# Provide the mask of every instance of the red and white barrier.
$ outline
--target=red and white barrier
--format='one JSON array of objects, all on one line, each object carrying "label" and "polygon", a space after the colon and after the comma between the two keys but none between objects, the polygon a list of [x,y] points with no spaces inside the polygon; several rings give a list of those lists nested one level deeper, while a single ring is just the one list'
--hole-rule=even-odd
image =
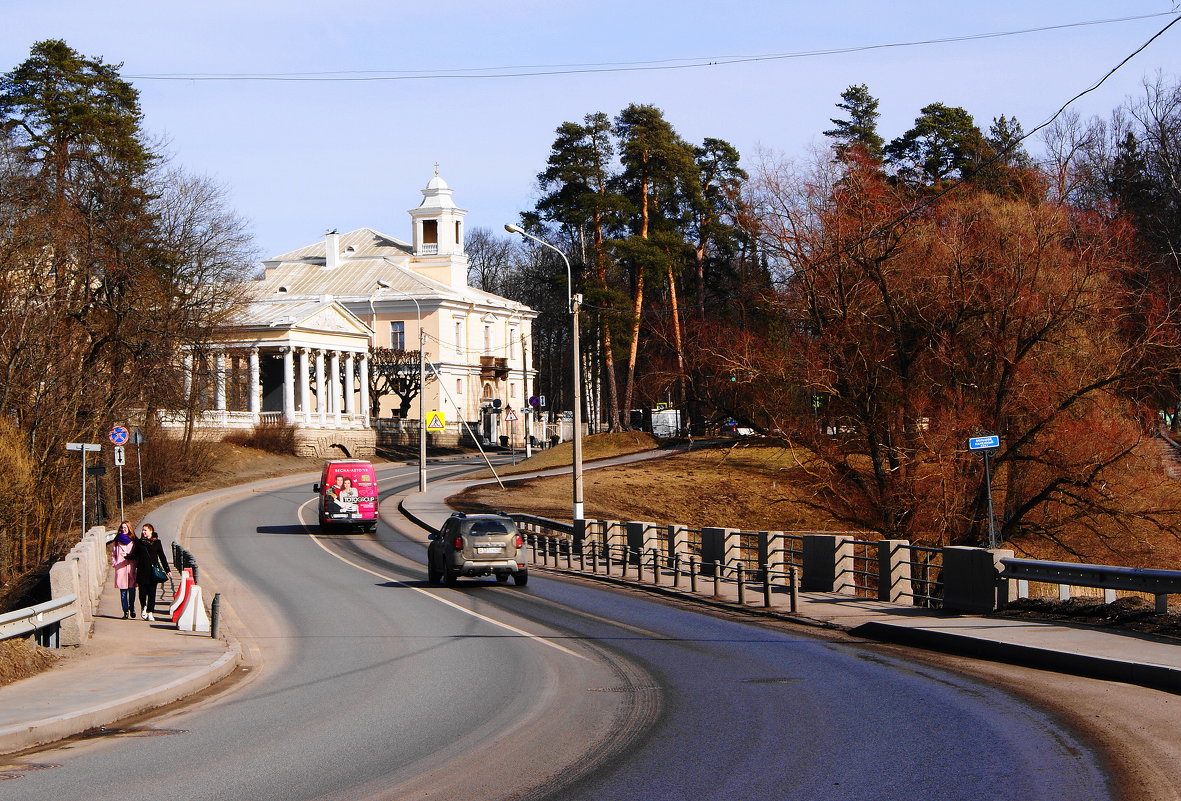
[{"label": "red and white barrier", "polygon": [[210,633],[210,622],[204,607],[201,587],[194,582],[191,568],[184,568],[182,572],[181,584],[176,594],[174,602],[170,607],[171,618],[180,631],[188,631]]}]

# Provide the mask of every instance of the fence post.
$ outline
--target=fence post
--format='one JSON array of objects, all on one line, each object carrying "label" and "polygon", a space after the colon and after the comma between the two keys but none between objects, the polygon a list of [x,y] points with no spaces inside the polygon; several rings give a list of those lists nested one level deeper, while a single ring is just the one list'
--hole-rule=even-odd
[{"label": "fence post", "polygon": [[210,635],[212,639],[219,639],[220,621],[220,614],[221,598],[220,593],[215,593],[214,597],[211,604],[211,622]]},{"label": "fence post", "polygon": [[737,599],[739,605],[745,605],[745,569],[741,560],[738,562],[736,575],[737,583]]},{"label": "fence post", "polygon": [[712,564],[713,570],[713,594],[715,598],[720,598],[720,581],[722,569],[722,566],[715,562]]},{"label": "fence post", "polygon": [[763,575],[763,581],[762,585],[763,591],[763,604],[764,608],[771,608],[772,583],[771,572],[769,565],[764,564],[762,567]]},{"label": "fence post", "polygon": [[949,546],[942,549],[943,605],[946,610],[973,613],[983,613],[995,611],[998,607],[998,595],[1007,595],[1007,592],[1000,592],[1002,580],[999,576],[1001,558],[1013,558],[1013,551],[1004,549],[987,549],[962,546]]},{"label": "fence post", "polygon": [[674,551],[671,558],[672,562],[673,588],[679,588],[680,572],[680,555]]},{"label": "fence post", "polygon": [[653,548],[651,552],[652,556],[652,561],[653,581],[654,585],[661,585],[659,560],[660,556],[660,552],[658,548]]},{"label": "fence post", "polygon": [[854,586],[852,570],[853,548],[849,537],[830,535],[803,535],[803,572],[801,587],[804,591],[821,592],[842,592],[845,588]]},{"label": "fence post", "polygon": [[791,613],[797,613],[798,609],[798,595],[799,589],[797,579],[797,572],[796,567],[793,563],[788,566],[789,597],[790,601],[789,608]]},{"label": "fence post", "polygon": [[904,599],[906,588],[910,586],[911,576],[909,553],[910,541],[902,539],[886,539],[878,542],[878,600],[897,604]]},{"label": "fence post", "polygon": [[697,591],[696,555],[691,554],[689,558],[689,568],[690,590],[694,595]]}]

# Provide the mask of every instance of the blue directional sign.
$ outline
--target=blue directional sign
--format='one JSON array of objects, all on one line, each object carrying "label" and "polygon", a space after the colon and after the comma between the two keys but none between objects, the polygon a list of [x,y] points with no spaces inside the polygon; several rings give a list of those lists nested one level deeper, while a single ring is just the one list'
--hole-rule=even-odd
[{"label": "blue directional sign", "polygon": [[1000,448],[1000,440],[998,435],[986,435],[970,438],[968,444],[970,450],[979,450]]},{"label": "blue directional sign", "polygon": [[109,437],[111,442],[116,445],[122,445],[126,443],[130,436],[128,429],[122,426],[115,426],[110,432]]}]

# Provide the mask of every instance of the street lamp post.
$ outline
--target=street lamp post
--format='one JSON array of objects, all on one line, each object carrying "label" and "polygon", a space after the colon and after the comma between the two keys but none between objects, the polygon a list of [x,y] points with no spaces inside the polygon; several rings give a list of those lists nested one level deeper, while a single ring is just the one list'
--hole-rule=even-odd
[{"label": "street lamp post", "polygon": [[[415,304],[418,318],[419,340],[419,456],[419,492],[425,492],[427,488],[426,457],[425,383],[425,347],[426,335],[423,327],[421,307],[417,299],[403,291],[391,288],[388,282],[380,279],[377,282],[379,288],[378,294],[384,291],[390,291],[399,293],[410,299]],[[376,314],[374,310],[374,323],[376,323]],[[372,298],[370,301],[372,311]]]},{"label": "street lamp post", "polygon": [[582,296],[573,294],[572,274],[570,263],[565,253],[554,245],[528,233],[522,227],[507,223],[504,227],[507,232],[518,234],[556,252],[562,257],[566,268],[568,284],[569,308],[572,320],[573,366],[573,458],[573,520],[584,520],[582,443],[581,426],[581,382],[579,320],[578,311]]}]

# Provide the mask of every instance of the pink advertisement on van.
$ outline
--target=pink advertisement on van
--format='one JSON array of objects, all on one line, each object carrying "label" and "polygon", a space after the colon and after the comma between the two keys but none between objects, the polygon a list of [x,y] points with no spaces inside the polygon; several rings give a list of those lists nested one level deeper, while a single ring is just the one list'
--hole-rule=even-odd
[{"label": "pink advertisement on van", "polygon": [[377,515],[377,486],[372,465],[368,463],[331,463],[327,465],[322,500],[324,517],[329,520],[342,522],[355,521],[374,521]]}]

